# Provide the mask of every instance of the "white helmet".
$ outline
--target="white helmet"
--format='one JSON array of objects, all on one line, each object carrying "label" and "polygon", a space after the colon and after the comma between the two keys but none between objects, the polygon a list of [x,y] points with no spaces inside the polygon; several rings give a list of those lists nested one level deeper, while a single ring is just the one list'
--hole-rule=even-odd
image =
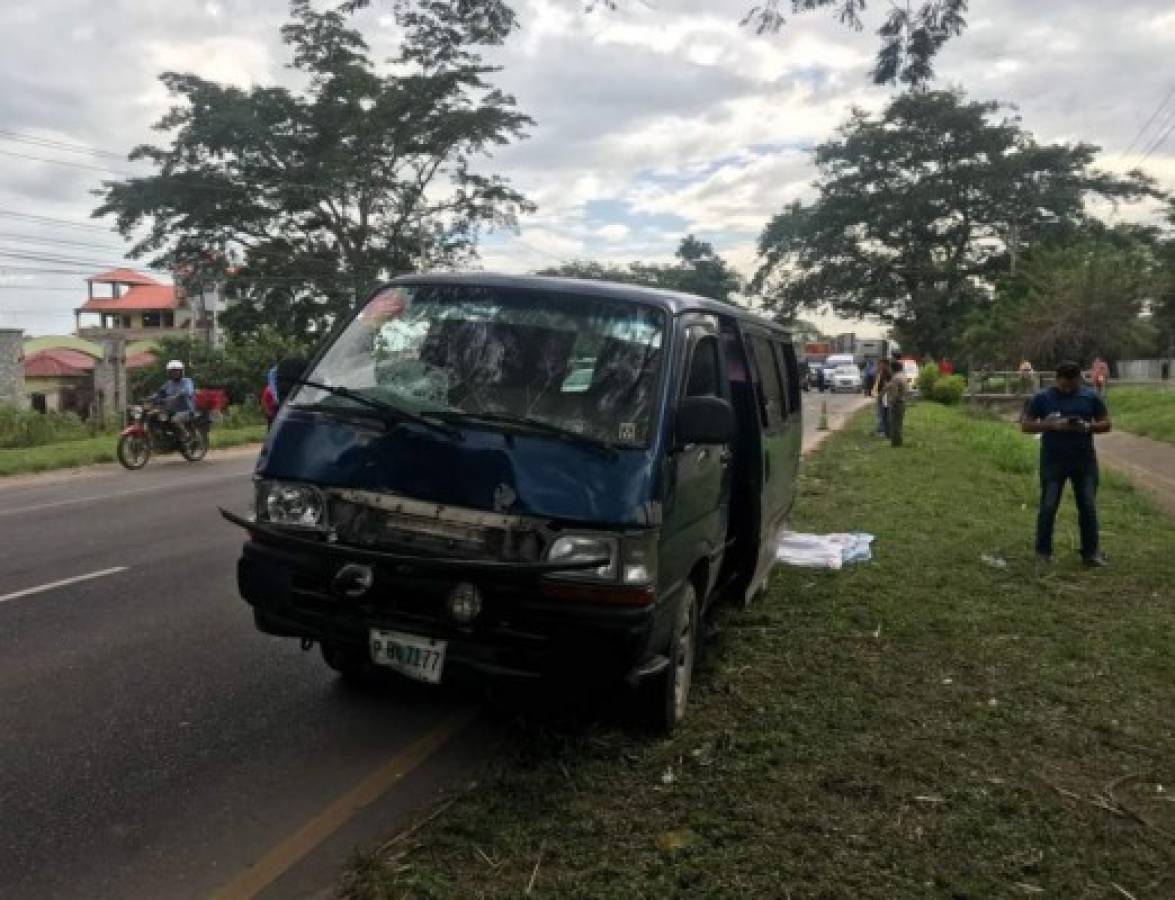
[{"label": "white helmet", "polygon": [[177,359],[173,359],[168,361],[165,368],[169,372],[177,370],[182,372],[184,370],[184,366],[183,362]]}]

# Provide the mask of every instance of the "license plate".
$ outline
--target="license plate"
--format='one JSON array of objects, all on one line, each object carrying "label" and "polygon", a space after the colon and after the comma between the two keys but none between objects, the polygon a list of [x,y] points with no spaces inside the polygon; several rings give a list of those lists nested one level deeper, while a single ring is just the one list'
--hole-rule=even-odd
[{"label": "license plate", "polygon": [[372,662],[389,667],[413,679],[434,684],[440,682],[444,664],[447,642],[440,640],[390,630],[370,629],[370,649]]}]

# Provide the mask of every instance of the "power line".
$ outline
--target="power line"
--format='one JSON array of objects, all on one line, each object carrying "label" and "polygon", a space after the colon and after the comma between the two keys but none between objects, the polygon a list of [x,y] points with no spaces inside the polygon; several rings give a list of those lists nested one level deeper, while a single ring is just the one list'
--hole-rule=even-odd
[{"label": "power line", "polygon": [[139,178],[144,176],[106,167],[95,166],[63,160],[58,160],[34,156],[13,151],[0,150],[0,156],[22,159],[38,162],[53,164],[76,169],[119,175],[125,178]]},{"label": "power line", "polygon": [[1143,126],[1141,127],[1123,153],[1123,157],[1129,155],[1132,150],[1154,121],[1161,113],[1167,104],[1175,94],[1175,85],[1173,85],[1166,95],[1156,108]]},{"label": "power line", "polygon": [[1166,128],[1150,145],[1136,165],[1141,165],[1157,150],[1165,143],[1167,139],[1175,129],[1175,111],[1174,109],[1165,124]]},{"label": "power line", "polygon": [[0,217],[11,218],[28,221],[38,224],[72,227],[103,232],[109,234],[111,230],[109,227],[38,215],[11,210],[0,209]]},{"label": "power line", "polygon": [[63,151],[117,159],[126,161],[126,155],[113,151],[90,147],[80,144],[75,144],[4,129],[0,129],[0,139]]},{"label": "power line", "polygon": [[143,274],[149,271],[164,272],[169,270],[153,267],[147,267],[141,270],[124,262],[116,262],[102,261],[44,253],[28,252],[20,252],[21,248],[12,249],[0,247],[0,257],[16,259],[25,261],[78,266],[93,266],[101,268],[123,268]]},{"label": "power line", "polygon": [[7,240],[25,243],[46,244],[44,245],[79,247],[92,248],[117,253],[119,248],[104,244],[98,244],[90,242],[65,240],[58,238],[47,238],[0,231],[0,240]]}]

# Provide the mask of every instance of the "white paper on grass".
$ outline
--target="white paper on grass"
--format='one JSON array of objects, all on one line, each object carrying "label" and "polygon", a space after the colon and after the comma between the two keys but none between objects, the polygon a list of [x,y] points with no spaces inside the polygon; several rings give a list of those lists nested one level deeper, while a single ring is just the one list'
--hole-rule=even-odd
[{"label": "white paper on grass", "polygon": [[871,546],[874,536],[866,533],[848,533],[816,534],[782,531],[778,539],[776,556],[777,562],[800,567],[826,568],[838,570],[845,564],[872,559]]}]

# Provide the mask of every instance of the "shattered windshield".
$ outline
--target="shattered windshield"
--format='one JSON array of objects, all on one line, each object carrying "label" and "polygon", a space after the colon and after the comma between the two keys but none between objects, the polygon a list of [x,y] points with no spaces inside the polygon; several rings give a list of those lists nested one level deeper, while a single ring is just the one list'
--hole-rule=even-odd
[{"label": "shattered windshield", "polygon": [[[306,378],[311,381],[350,389],[364,396],[422,414],[486,421],[536,421],[609,443],[640,446],[648,444],[662,355],[665,315],[656,309],[616,300],[571,294],[460,285],[417,285],[387,288],[371,299]],[[355,401],[306,385],[291,398],[291,405],[355,406]]]}]

